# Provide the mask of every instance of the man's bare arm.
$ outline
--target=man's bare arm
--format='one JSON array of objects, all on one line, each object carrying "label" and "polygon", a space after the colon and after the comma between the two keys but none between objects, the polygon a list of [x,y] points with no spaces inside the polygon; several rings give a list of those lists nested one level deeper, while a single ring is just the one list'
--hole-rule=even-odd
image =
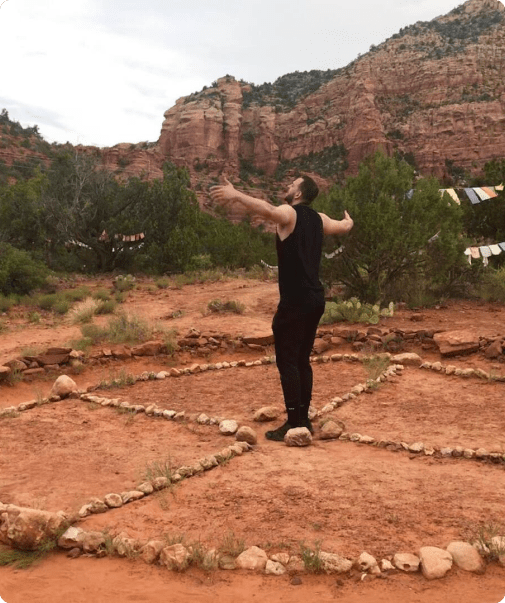
[{"label": "man's bare arm", "polygon": [[325,235],[340,235],[347,234],[352,228],[354,224],[353,220],[349,215],[347,211],[344,211],[344,220],[335,220],[323,213],[319,213],[322,219],[323,223],[323,231]]},{"label": "man's bare arm", "polygon": [[224,180],[225,184],[211,187],[210,194],[214,203],[221,205],[225,205],[231,202],[238,202],[244,206],[249,212],[260,216],[267,220],[272,221],[282,226],[286,226],[295,219],[295,213],[292,207],[285,205],[277,207],[263,200],[252,197],[241,192],[234,188],[232,184],[225,178]]}]

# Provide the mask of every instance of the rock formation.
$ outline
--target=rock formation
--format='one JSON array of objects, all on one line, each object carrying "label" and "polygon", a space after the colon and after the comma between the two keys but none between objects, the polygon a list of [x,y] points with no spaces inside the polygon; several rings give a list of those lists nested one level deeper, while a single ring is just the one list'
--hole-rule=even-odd
[{"label": "rock formation", "polygon": [[396,150],[414,160],[422,173],[443,176],[447,161],[468,169],[480,167],[491,158],[505,156],[505,7],[497,0],[470,0],[445,16],[408,27],[344,68],[330,72],[313,72],[284,76],[271,85],[254,86],[228,76],[221,78],[211,87],[178,100],[175,106],[166,111],[158,144],[161,154],[197,172],[215,173],[223,168],[236,175],[243,171],[282,175],[283,169],[295,166],[329,177],[346,167],[353,174],[365,156],[381,146],[391,153]]}]

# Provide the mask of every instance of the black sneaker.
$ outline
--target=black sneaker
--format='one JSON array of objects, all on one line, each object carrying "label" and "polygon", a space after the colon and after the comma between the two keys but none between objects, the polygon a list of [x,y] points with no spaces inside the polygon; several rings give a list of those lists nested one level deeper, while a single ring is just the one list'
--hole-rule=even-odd
[{"label": "black sneaker", "polygon": [[313,436],[314,433],[314,429],[312,423],[309,418],[306,419],[301,421],[301,427],[306,427]]},{"label": "black sneaker", "polygon": [[286,421],[283,425],[275,430],[265,432],[265,437],[270,440],[275,441],[284,441],[284,437],[289,430],[295,428]]}]

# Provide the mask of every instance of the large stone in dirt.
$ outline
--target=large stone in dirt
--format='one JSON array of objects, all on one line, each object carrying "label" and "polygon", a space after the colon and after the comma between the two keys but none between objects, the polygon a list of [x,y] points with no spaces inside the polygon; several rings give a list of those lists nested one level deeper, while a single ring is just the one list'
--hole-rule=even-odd
[{"label": "large stone in dirt", "polygon": [[422,572],[425,578],[430,580],[443,578],[451,568],[453,563],[453,559],[451,553],[446,550],[430,546],[421,547],[419,554]]},{"label": "large stone in dirt", "polygon": [[159,558],[161,552],[165,545],[165,541],[155,540],[151,540],[142,547],[140,551],[140,555],[144,562],[148,564],[152,564],[156,562]]},{"label": "large stone in dirt", "polygon": [[6,544],[12,547],[27,550],[36,550],[39,545],[46,539],[54,538],[59,531],[64,527],[67,521],[67,517],[62,513],[52,513],[40,510],[20,507],[13,505],[5,505],[0,503],[0,543]]},{"label": "large stone in dirt", "polygon": [[286,569],[281,563],[270,560],[268,560],[265,567],[265,574],[270,575],[281,575],[285,574],[287,570]]},{"label": "large stone in dirt", "polygon": [[76,547],[82,549],[82,545],[85,533],[81,528],[75,527],[69,527],[62,536],[58,539],[58,543],[57,543],[59,547],[68,550],[76,548]]},{"label": "large stone in dirt", "polygon": [[94,531],[84,532],[82,543],[82,547],[84,552],[88,553],[92,553],[97,551],[105,545],[105,538],[102,532]]},{"label": "large stone in dirt", "polygon": [[243,342],[247,344],[260,345],[260,346],[273,345],[274,343],[274,336],[272,332],[265,332],[267,333],[262,333],[252,336],[248,336],[243,338]]},{"label": "large stone in dirt", "polygon": [[11,369],[9,367],[5,366],[0,366],[0,382],[8,378],[11,373]]},{"label": "large stone in dirt", "polygon": [[61,354],[50,354],[46,353],[38,356],[34,359],[38,364],[42,366],[53,365],[58,365],[67,363],[69,361],[70,357],[69,353]]},{"label": "large stone in dirt", "polygon": [[139,356],[155,356],[161,353],[163,349],[164,345],[161,341],[149,341],[142,344],[135,346],[131,349],[132,354]]},{"label": "large stone in dirt", "polygon": [[345,558],[340,555],[334,553],[320,552],[319,556],[321,560],[323,570],[327,573],[344,573],[348,571],[352,568],[353,562]]},{"label": "large stone in dirt", "polygon": [[418,354],[414,353],[402,353],[396,355],[392,357],[392,362],[404,365],[419,366],[423,363],[422,359]]},{"label": "large stone in dirt", "polygon": [[238,429],[238,423],[234,420],[224,420],[220,422],[219,426],[219,430],[221,434],[226,435],[232,435],[236,433]]},{"label": "large stone in dirt", "polygon": [[132,352],[130,348],[124,345],[120,345],[115,347],[111,349],[111,352],[112,356],[121,360],[131,358],[132,356]]},{"label": "large stone in dirt", "polygon": [[27,369],[28,367],[26,363],[18,359],[14,359],[5,363],[5,367],[6,366],[12,369],[10,370],[17,371],[23,371]]},{"label": "large stone in dirt", "polygon": [[265,551],[255,546],[252,546],[241,553],[236,559],[236,566],[241,569],[256,570],[261,570],[265,569],[268,558]]},{"label": "large stone in dirt", "polygon": [[466,542],[460,541],[450,542],[447,548],[447,550],[452,556],[454,563],[460,568],[466,571],[478,573],[483,573],[485,570],[484,562],[481,556],[475,547]]},{"label": "large stone in dirt", "polygon": [[462,330],[460,331],[454,331],[438,333],[434,334],[434,339],[442,356],[449,357],[453,356],[471,354],[479,350],[479,337],[477,333],[473,331]]},{"label": "large stone in dirt", "polygon": [[256,411],[254,417],[254,421],[259,422],[267,422],[275,420],[279,417],[282,411],[279,407],[271,406],[263,407]]},{"label": "large stone in dirt", "polygon": [[394,555],[393,564],[396,568],[406,572],[415,572],[419,570],[420,559],[415,555],[408,553],[398,553]]},{"label": "large stone in dirt", "polygon": [[169,569],[181,570],[185,568],[189,562],[190,554],[187,548],[179,543],[164,548],[161,550],[160,557],[160,564],[165,566]]},{"label": "large stone in dirt", "polygon": [[50,395],[56,395],[63,398],[69,395],[78,391],[78,386],[71,378],[66,375],[62,375],[57,378],[51,390]]},{"label": "large stone in dirt", "polygon": [[250,427],[246,426],[241,426],[236,433],[236,441],[244,441],[252,445],[257,444],[257,435],[255,431]]},{"label": "large stone in dirt", "polygon": [[485,356],[490,359],[492,359],[497,358],[501,356],[503,350],[503,346],[501,340],[502,339],[497,339],[491,343],[488,347],[485,352]]},{"label": "large stone in dirt", "polygon": [[284,441],[287,446],[294,447],[304,447],[309,446],[312,442],[312,436],[309,430],[305,427],[299,427],[288,430],[288,431],[284,437]]},{"label": "large stone in dirt", "polygon": [[326,351],[331,347],[330,343],[321,338],[316,338],[314,341],[313,348],[314,352],[319,355],[324,353]]},{"label": "large stone in dirt", "polygon": [[321,430],[320,436],[322,440],[338,439],[345,429],[345,425],[341,421],[329,420],[322,425]]}]

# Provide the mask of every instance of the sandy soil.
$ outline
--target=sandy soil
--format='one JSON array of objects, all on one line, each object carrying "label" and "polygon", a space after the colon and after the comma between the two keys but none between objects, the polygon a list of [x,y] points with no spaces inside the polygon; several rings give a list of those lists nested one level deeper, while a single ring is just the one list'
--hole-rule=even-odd
[{"label": "sandy soil", "polygon": [[[446,546],[451,540],[469,537],[479,526],[489,522],[505,531],[503,515],[505,483],[503,466],[460,459],[438,459],[393,452],[348,442],[325,442],[316,438],[309,449],[291,449],[264,439],[264,432],[272,426],[252,423],[253,412],[264,405],[283,405],[275,365],[199,374],[106,391],[102,394],[135,403],[156,403],[159,407],[235,419],[258,430],[259,447],[209,472],[184,481],[171,491],[161,492],[107,513],[86,518],[81,525],[86,530],[126,531],[135,538],[179,537],[217,547],[228,532],[271,553],[282,550],[299,551],[300,541],[354,557],[364,550],[381,558],[399,551],[416,552],[420,545]],[[142,480],[151,464],[169,459],[174,466],[191,463],[231,442],[213,426],[174,423],[141,415],[129,418],[115,410],[72,400],[38,408],[0,422],[0,501],[53,510],[75,510],[92,497],[130,489]],[[361,584],[347,578],[304,576],[302,586],[291,586],[288,578],[253,577],[242,572],[204,574],[194,569],[183,576],[121,559],[69,559],[58,553],[26,572],[0,567],[0,595],[6,601],[77,601],[158,601],[169,592],[171,601],[297,601],[456,602],[499,602],[505,594],[505,569],[490,564],[484,577],[453,570],[446,579],[429,584],[420,576],[397,575]],[[407,367],[403,375],[351,401],[332,414],[346,424],[346,430],[375,437],[444,446],[485,447],[496,452],[505,448],[503,401],[505,383],[465,380]],[[148,282],[130,296],[125,308],[184,333],[191,327],[245,335],[268,331],[277,299],[275,283],[234,280],[157,292],[147,290]],[[442,308],[419,311],[403,310],[380,325],[386,327],[441,329],[471,328],[484,335],[502,334],[503,307],[455,301]],[[29,326],[19,315],[0,338],[0,362],[29,346],[60,345],[79,336],[78,328],[62,323]],[[314,366],[314,405],[318,408],[369,376],[362,364],[341,362]],[[82,386],[97,383],[122,369],[134,373],[191,361],[190,357],[172,360],[160,358],[87,369],[73,378]],[[56,375],[0,389],[0,408],[47,394]],[[207,302],[215,298],[239,300],[247,306],[244,315],[202,315]],[[474,355],[450,363],[505,373],[505,364]],[[254,358],[254,352],[216,354],[211,360]],[[437,352],[413,349],[429,360],[439,360]],[[179,308],[185,312],[179,319],[167,318]],[[412,316],[422,314],[423,320],[412,322]]]}]

